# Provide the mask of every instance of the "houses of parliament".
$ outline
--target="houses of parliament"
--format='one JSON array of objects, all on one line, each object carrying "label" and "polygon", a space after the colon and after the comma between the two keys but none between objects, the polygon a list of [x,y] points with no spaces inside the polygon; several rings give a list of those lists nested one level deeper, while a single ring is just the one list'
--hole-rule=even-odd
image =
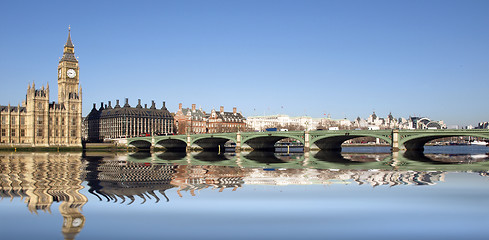
[{"label": "houses of parliament", "polygon": [[67,147],[81,147],[82,119],[82,90],[79,84],[79,66],[77,58],[75,57],[74,46],[71,39],[70,29],[66,43],[64,46],[62,58],[59,60],[57,76],[58,76],[58,103],[54,102],[50,102],[50,89],[49,84],[38,89],[34,83],[28,85],[26,97],[21,105],[13,106],[9,105],[5,106],[0,106],[0,145],[15,146],[38,147],[60,146]]}]

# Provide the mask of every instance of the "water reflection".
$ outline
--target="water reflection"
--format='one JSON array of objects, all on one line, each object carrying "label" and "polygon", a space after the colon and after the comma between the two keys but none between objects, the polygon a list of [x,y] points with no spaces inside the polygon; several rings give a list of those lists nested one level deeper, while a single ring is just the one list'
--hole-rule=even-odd
[{"label": "water reflection", "polygon": [[[168,198],[168,191],[175,191],[180,198],[186,196],[196,196],[196,192],[205,189],[218,192],[227,191],[237,191],[245,185],[312,185],[351,184],[377,186],[421,185],[430,186],[444,180],[446,171],[472,171],[484,176],[488,175],[489,165],[487,154],[464,155],[404,153],[393,154],[381,153],[342,153],[320,152],[307,154],[297,153],[267,153],[261,152],[239,153],[210,153],[206,152],[187,154],[167,152],[158,154],[142,153],[127,154],[99,153],[0,153],[1,198],[24,200],[29,211],[36,214],[40,211],[51,213],[51,205],[56,202],[60,203],[59,210],[64,219],[61,231],[66,239],[74,239],[85,225],[85,218],[82,213],[82,208],[88,201],[88,195],[101,201],[129,205],[137,203],[142,204],[150,202],[171,204],[175,199]],[[87,183],[87,197],[81,193],[83,181]]]},{"label": "water reflection", "polygon": [[435,164],[461,164],[481,162],[485,162],[489,160],[489,154],[424,154],[423,152],[413,151],[408,151],[404,153],[404,157],[410,160],[430,163]]},{"label": "water reflection", "polygon": [[59,211],[63,217],[62,233],[66,239],[74,239],[84,226],[85,222],[85,218],[81,212],[83,207],[88,201],[86,196],[80,193],[82,180],[81,177],[82,169],[80,160],[81,154],[73,153],[58,154],[56,153],[18,153],[14,154],[0,154],[1,188],[0,194],[2,199],[7,198],[11,200],[15,198],[19,198],[25,202],[29,211],[36,214],[40,211],[51,213],[51,205],[55,202],[60,202]]}]

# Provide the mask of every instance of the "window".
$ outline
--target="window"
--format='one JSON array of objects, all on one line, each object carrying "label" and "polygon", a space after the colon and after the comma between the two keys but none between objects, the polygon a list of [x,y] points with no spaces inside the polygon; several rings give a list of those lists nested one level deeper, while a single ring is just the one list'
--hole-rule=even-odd
[{"label": "window", "polygon": [[75,130],[71,130],[71,135],[72,137],[76,137],[76,131]]},{"label": "window", "polygon": [[65,125],[65,122],[64,117],[61,117],[61,125]]},{"label": "window", "polygon": [[37,123],[39,124],[43,124],[43,121],[42,116],[37,116]]},{"label": "window", "polygon": [[15,129],[11,129],[11,136],[14,137],[16,136],[16,132]]},{"label": "window", "polygon": [[59,135],[59,130],[56,129],[55,132],[55,136],[58,137]]},{"label": "window", "polygon": [[2,124],[6,124],[6,116],[1,116],[1,122]]},{"label": "window", "polygon": [[20,136],[23,137],[25,136],[25,129],[21,129],[20,132]]},{"label": "window", "polygon": [[42,137],[43,135],[43,133],[42,129],[37,129],[37,135],[38,137]]},{"label": "window", "polygon": [[12,116],[11,119],[11,124],[16,124],[16,116]]},{"label": "window", "polygon": [[25,117],[20,117],[20,124],[23,125],[25,124]]},{"label": "window", "polygon": [[72,121],[72,125],[75,126],[76,124],[76,118],[73,118]]},{"label": "window", "polygon": [[6,129],[1,129],[1,136],[4,136],[2,137],[6,136]]}]

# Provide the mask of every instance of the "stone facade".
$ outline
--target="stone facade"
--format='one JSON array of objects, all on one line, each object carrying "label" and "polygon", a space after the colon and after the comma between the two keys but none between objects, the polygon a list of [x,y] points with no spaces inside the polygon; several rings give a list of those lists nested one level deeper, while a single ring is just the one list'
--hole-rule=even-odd
[{"label": "stone facade", "polygon": [[58,103],[50,102],[49,96],[50,94],[49,84],[38,89],[36,89],[35,83],[29,84],[25,100],[22,104],[15,107],[9,106],[0,106],[0,144],[12,146],[58,146],[81,147],[82,90],[79,86],[79,68],[78,61],[74,55],[74,46],[69,32],[67,41],[64,47],[63,56],[59,62],[58,69]]},{"label": "stone facade", "polygon": [[132,137],[156,135],[163,135],[172,134],[174,130],[174,121],[173,117],[166,107],[164,101],[161,109],[157,109],[153,100],[151,107],[141,105],[141,100],[138,100],[138,104],[135,108],[130,106],[126,97],[125,105],[122,108],[119,104],[119,100],[116,100],[116,104],[113,108],[110,100],[106,106],[102,102],[99,109],[97,109],[95,103],[90,113],[85,118],[83,123],[84,127],[84,139],[89,142],[100,142],[107,139],[125,138]]},{"label": "stone facade", "polygon": [[196,105],[192,103],[192,108],[182,108],[182,104],[180,102],[178,111],[175,114],[175,122],[177,134],[194,134],[217,133],[232,132],[245,131],[246,123],[246,118],[233,107],[233,112],[225,112],[223,106],[221,106],[219,111],[212,110],[211,113],[207,113],[201,109],[196,109]]}]

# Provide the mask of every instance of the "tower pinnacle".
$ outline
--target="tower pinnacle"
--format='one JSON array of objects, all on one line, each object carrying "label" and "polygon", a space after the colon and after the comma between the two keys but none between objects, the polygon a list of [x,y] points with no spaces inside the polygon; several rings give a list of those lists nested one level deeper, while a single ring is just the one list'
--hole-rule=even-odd
[{"label": "tower pinnacle", "polygon": [[71,27],[69,24],[69,30],[67,42],[66,41],[65,47],[71,47],[73,48],[74,46],[71,40]]},{"label": "tower pinnacle", "polygon": [[78,62],[75,56],[74,55],[74,46],[71,39],[71,26],[69,26],[68,38],[64,47],[63,56],[60,60],[60,62],[65,61],[74,62]]}]

